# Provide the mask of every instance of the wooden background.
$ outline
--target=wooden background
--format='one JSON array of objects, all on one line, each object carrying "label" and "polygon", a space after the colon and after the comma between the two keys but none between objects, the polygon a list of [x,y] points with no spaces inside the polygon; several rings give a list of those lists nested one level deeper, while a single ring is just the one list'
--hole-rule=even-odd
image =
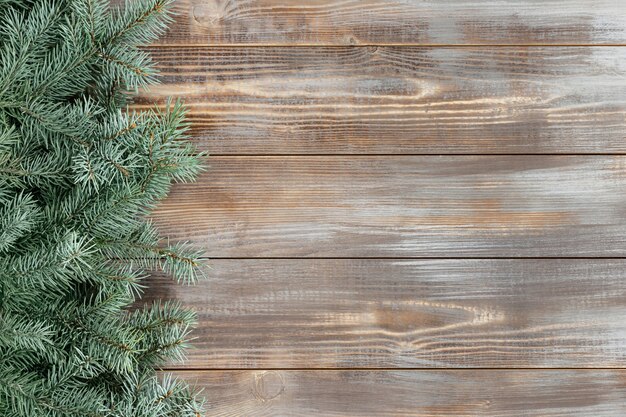
[{"label": "wooden background", "polygon": [[167,368],[203,388],[210,416],[626,416],[626,1],[608,0],[178,0],[176,21],[162,40],[149,48],[162,73],[162,84],[141,95],[134,106],[138,109],[173,95],[186,101],[198,146],[210,152],[209,169],[196,184],[177,186],[153,216],[161,231],[173,239],[190,241],[210,258],[207,279],[194,287],[181,287],[160,276],[153,278],[148,296],[179,299],[198,312],[200,321],[188,361]]}]

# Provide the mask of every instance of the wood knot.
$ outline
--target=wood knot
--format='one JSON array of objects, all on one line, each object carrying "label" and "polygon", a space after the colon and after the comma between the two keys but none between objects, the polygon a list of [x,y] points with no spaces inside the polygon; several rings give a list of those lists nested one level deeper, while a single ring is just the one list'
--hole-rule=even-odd
[{"label": "wood knot", "polygon": [[347,36],[349,37],[345,38],[345,42],[349,45],[357,45],[360,43],[356,37],[354,36]]},{"label": "wood knot", "polygon": [[254,397],[263,402],[271,400],[281,395],[284,391],[284,381],[282,376],[279,372],[273,371],[263,371],[254,373],[252,392],[253,392]]},{"label": "wood knot", "polygon": [[407,333],[451,326],[476,326],[503,320],[503,313],[487,308],[481,308],[459,304],[420,300],[407,300],[391,303],[381,303],[375,311],[375,319],[378,326],[390,332],[399,333]]},{"label": "wood knot", "polygon": [[224,11],[225,13],[224,5],[215,1],[211,1],[204,4],[197,5],[193,7],[192,14],[195,21],[201,25],[206,26],[210,26],[218,24],[220,20],[224,18]]}]

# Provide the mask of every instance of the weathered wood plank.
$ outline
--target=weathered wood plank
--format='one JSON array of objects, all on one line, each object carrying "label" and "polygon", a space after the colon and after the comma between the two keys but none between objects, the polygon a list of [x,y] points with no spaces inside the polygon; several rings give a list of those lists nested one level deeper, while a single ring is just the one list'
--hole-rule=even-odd
[{"label": "weathered wood plank", "polygon": [[181,372],[179,376],[198,383],[207,399],[208,416],[217,417],[248,416],[252,417],[301,416],[369,416],[439,417],[443,416],[542,417],[620,417],[626,414],[626,372],[615,370],[597,371],[570,370],[551,371],[541,370],[527,371],[513,370],[429,371],[347,371],[225,371]]},{"label": "weathered wood plank", "polygon": [[160,298],[181,300],[198,314],[199,324],[192,335],[196,337],[185,364],[175,364],[179,368],[291,368],[476,367],[620,367],[626,366],[626,260],[547,260],[437,260],[274,259],[270,260],[212,260],[208,278],[194,286],[184,287],[162,277],[151,278],[146,300]]},{"label": "weathered wood plank", "polygon": [[189,240],[196,247],[205,249],[209,257],[500,257],[539,256],[626,256],[626,157],[618,156],[485,156],[303,157],[214,157],[209,160],[210,168],[197,183],[176,187],[154,214],[155,221],[164,234],[175,240]]},{"label": "weathered wood plank", "polygon": [[626,48],[405,48],[202,48],[181,47],[150,50],[161,70],[163,85],[153,87],[139,98],[138,107],[164,101],[167,96],[182,97],[189,108],[193,134],[202,148],[216,154],[270,154],[465,153],[591,153],[626,152]]},{"label": "weathered wood plank", "polygon": [[626,4],[619,0],[506,0],[495,3],[491,0],[303,0],[180,0],[175,3],[175,10],[179,15],[161,42],[165,44],[198,44],[221,45],[248,44],[315,45],[404,44],[603,44],[626,43]]}]

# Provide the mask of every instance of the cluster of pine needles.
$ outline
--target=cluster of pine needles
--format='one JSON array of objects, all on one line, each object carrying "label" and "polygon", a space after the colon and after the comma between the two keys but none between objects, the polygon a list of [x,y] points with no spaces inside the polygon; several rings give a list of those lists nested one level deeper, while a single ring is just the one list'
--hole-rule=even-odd
[{"label": "cluster of pine needles", "polygon": [[185,284],[195,281],[199,254],[186,245],[166,245],[147,216],[167,194],[172,182],[193,180],[202,168],[202,155],[187,141],[184,109],[172,102],[159,109],[135,113],[126,108],[132,93],[154,82],[156,74],[148,54],[142,49],[164,31],[170,20],[169,0],[130,0],[120,6],[110,5],[108,0],[0,0],[0,415],[6,417],[155,417],[200,415],[201,404],[185,383],[155,371],[167,361],[181,359],[195,315],[174,303],[157,303],[129,309],[140,300],[147,272],[160,268]]}]

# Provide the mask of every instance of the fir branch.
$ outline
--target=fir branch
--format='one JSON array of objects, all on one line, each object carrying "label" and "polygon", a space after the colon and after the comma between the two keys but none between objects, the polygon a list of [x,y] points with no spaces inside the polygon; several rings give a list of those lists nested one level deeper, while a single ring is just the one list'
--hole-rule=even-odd
[{"label": "fir branch", "polygon": [[28,232],[33,229],[40,219],[40,211],[36,204],[35,200],[31,196],[20,193],[4,204],[0,204],[0,253],[14,247],[15,243]]},{"label": "fir branch", "polygon": [[132,0],[122,9],[110,9],[107,0],[0,0],[0,247],[0,414],[13,417],[50,416],[137,417],[196,416],[201,404],[182,382],[156,377],[155,368],[170,360],[180,360],[196,316],[175,303],[156,303],[131,312],[127,309],[140,297],[145,269],[160,268],[186,283],[197,279],[199,254],[185,244],[160,245],[162,240],[146,218],[174,181],[191,180],[202,168],[195,149],[186,142],[184,111],[179,102],[165,111],[154,110],[140,114],[121,111],[130,90],[154,82],[155,70],[149,55],[139,48],[163,31],[169,18],[170,0]]}]

